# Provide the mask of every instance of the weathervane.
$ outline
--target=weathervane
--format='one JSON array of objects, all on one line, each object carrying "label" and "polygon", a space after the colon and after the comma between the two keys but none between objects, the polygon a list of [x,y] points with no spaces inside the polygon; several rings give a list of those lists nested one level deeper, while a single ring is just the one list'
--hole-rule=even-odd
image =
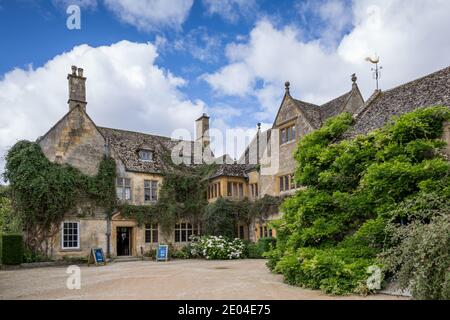
[{"label": "weathervane", "polygon": [[375,65],[375,68],[370,69],[373,73],[374,78],[376,81],[376,90],[379,90],[379,80],[381,76],[381,71],[383,68],[383,67],[378,65],[380,60],[379,56],[375,55],[374,57],[367,57],[365,60]]}]

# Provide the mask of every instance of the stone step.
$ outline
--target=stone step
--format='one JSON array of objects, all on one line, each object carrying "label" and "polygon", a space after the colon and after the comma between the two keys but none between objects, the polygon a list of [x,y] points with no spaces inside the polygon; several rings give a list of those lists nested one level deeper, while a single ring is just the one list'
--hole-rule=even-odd
[{"label": "stone step", "polygon": [[143,259],[139,257],[129,256],[125,256],[127,257],[117,257],[113,259],[113,262],[127,262],[136,261],[140,261]]}]

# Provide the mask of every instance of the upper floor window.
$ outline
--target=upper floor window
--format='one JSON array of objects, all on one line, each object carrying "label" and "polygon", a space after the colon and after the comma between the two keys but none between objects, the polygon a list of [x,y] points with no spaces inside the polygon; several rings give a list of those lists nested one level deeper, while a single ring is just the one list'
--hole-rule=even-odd
[{"label": "upper floor window", "polygon": [[258,196],[258,183],[252,183],[254,184],[250,184],[249,187],[250,194],[252,198],[257,198]]},{"label": "upper floor window", "polygon": [[228,197],[239,198],[243,198],[244,196],[244,188],[243,183],[233,182],[228,182],[227,185],[227,195]]},{"label": "upper floor window", "polygon": [[143,161],[153,161],[153,152],[149,150],[140,150],[139,153],[139,159]]},{"label": "upper floor window", "polygon": [[116,181],[116,190],[117,198],[120,200],[131,200],[131,179],[127,178],[117,178]]},{"label": "upper floor window", "polygon": [[279,179],[279,188],[280,192],[288,191],[292,189],[296,189],[297,187],[297,185],[294,178],[294,175],[287,175],[283,176],[280,176]]},{"label": "upper floor window", "polygon": [[156,202],[157,200],[157,195],[158,181],[154,180],[144,180],[144,201],[147,202],[151,201],[152,202]]},{"label": "upper floor window", "polygon": [[293,141],[296,139],[296,129],[295,125],[294,125],[287,127],[280,130],[280,144],[283,144],[288,142]]}]

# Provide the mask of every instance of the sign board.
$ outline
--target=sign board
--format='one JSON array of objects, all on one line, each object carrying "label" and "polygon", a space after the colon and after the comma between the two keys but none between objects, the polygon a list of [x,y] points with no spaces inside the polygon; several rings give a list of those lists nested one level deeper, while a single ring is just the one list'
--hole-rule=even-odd
[{"label": "sign board", "polygon": [[88,260],[88,267],[91,263],[95,263],[93,264],[97,265],[101,264],[106,265],[106,260],[103,251],[103,249],[98,247],[94,247],[96,248],[91,248],[91,251]]},{"label": "sign board", "polygon": [[156,256],[156,261],[167,261],[168,259],[168,245],[159,245],[157,249]]}]

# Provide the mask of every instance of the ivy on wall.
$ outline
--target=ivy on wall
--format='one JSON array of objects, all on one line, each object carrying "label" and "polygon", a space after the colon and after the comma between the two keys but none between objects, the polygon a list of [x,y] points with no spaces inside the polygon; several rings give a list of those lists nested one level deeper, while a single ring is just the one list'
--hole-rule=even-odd
[{"label": "ivy on wall", "polygon": [[[104,210],[108,215],[119,210],[123,217],[132,217],[141,225],[145,223],[159,223],[165,231],[169,231],[178,220],[185,219],[193,223],[203,223],[206,227],[207,233],[233,236],[235,221],[249,222],[254,216],[264,221],[270,215],[278,212],[278,207],[281,202],[277,197],[265,196],[252,203],[246,199],[239,201],[220,199],[214,203],[208,204],[206,197],[208,178],[216,168],[217,164],[188,166],[182,164],[169,167],[164,177],[157,203],[150,205],[134,205],[126,203],[117,203],[115,188],[116,166],[113,158],[105,158],[101,161],[97,176],[89,176],[68,165],[54,163],[48,160],[37,143],[26,141],[19,141],[8,151],[4,179],[10,183],[9,191],[12,207],[16,217],[23,222],[23,226],[27,232],[27,246],[36,251],[41,251],[43,247],[46,254],[51,244],[47,243],[59,230],[59,226],[65,214],[72,213],[83,216],[98,209]],[[230,223],[225,227],[225,223],[218,223],[222,226],[217,228],[217,217],[223,218]]]},{"label": "ivy on wall", "polygon": [[119,206],[119,210],[124,217],[132,217],[136,219],[138,224],[158,222],[166,232],[170,230],[177,220],[186,219],[193,223],[197,223],[201,222],[203,212],[208,203],[205,194],[208,182],[207,178],[215,168],[214,164],[211,165],[203,164],[192,166],[180,165],[171,167],[164,176],[157,203],[150,205],[133,205],[124,203]]},{"label": "ivy on wall", "polygon": [[89,176],[70,166],[54,163],[48,160],[37,143],[23,140],[16,143],[7,153],[4,179],[10,183],[10,193],[13,209],[17,217],[19,217],[27,233],[27,243],[29,247],[39,252],[43,249],[47,253],[49,245],[48,241],[58,232],[60,223],[67,212],[77,212],[77,206],[81,203],[89,203],[94,207],[105,208],[110,215],[115,205],[116,198],[115,191],[115,160],[106,157],[101,161],[97,176]]}]

